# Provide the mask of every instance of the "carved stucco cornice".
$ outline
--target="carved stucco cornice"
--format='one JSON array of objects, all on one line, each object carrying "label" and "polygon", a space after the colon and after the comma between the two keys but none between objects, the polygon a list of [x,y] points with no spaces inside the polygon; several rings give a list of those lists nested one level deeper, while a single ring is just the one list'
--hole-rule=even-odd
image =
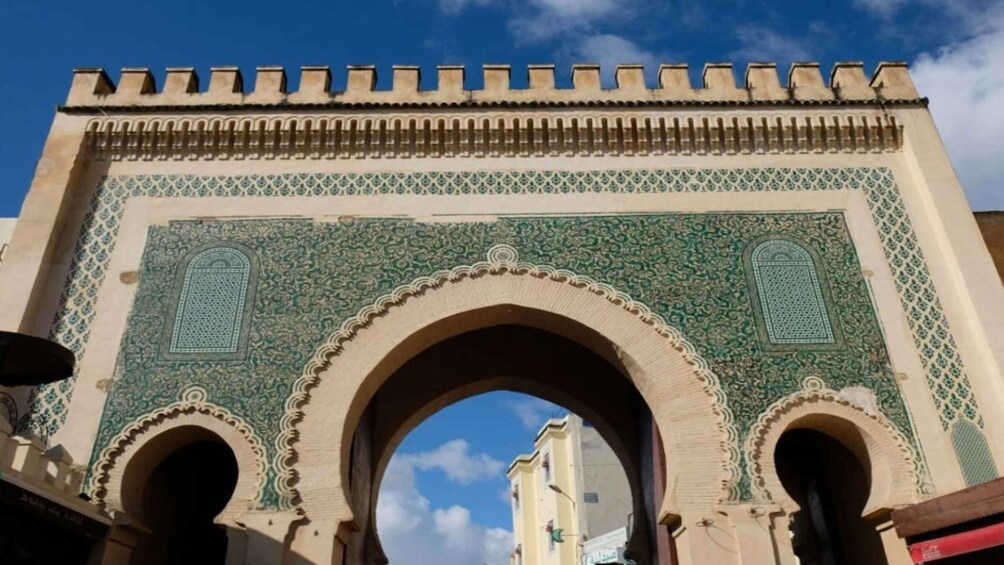
[{"label": "carved stucco cornice", "polygon": [[407,113],[270,115],[210,116],[205,115],[100,117],[87,123],[87,145],[93,159],[119,159],[364,158],[634,155],[695,155],[837,153],[878,153],[899,151],[903,142],[903,127],[894,116],[874,111],[796,112],[772,111],[735,113],[713,112],[655,112],[624,109],[594,110],[589,111],[489,112],[428,111]]},{"label": "carved stucco cornice", "polygon": [[228,112],[233,111],[256,112],[323,110],[425,110],[448,109],[531,109],[596,108],[719,108],[724,109],[793,108],[927,108],[930,100],[925,97],[898,99],[875,98],[870,99],[791,100],[714,100],[646,99],[572,100],[484,100],[468,99],[453,101],[351,101],[252,103],[133,105],[104,104],[100,105],[62,105],[57,107],[58,112],[74,115],[133,114],[152,114],[178,112]]}]

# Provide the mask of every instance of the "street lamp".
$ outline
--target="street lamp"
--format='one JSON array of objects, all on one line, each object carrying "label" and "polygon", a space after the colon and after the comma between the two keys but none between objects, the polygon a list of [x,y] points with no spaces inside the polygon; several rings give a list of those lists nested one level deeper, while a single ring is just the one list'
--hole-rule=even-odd
[{"label": "street lamp", "polygon": [[[576,508],[576,502],[571,496],[566,493],[557,485],[553,483],[547,485],[549,489],[556,493],[565,497],[572,503],[572,510],[576,520],[579,519]],[[580,562],[580,556],[579,554],[583,547],[581,542],[576,542],[574,549],[574,557],[576,562]],[[571,535],[566,537],[581,537],[577,534],[573,536]]]},{"label": "street lamp", "polygon": [[573,507],[573,512],[576,507],[576,503],[574,499],[566,493],[558,486],[552,483],[548,484],[548,488],[553,491],[569,499]]}]

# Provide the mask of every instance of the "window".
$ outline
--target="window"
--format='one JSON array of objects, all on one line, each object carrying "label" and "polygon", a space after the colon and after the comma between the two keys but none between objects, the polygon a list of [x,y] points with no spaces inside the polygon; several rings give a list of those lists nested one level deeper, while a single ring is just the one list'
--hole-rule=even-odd
[{"label": "window", "polygon": [[761,240],[750,252],[747,262],[747,272],[752,275],[752,286],[755,294],[754,305],[759,315],[758,325],[768,345],[779,346],[829,344],[835,344],[837,340],[828,307],[827,296],[813,257],[806,247],[788,238],[776,236]]},{"label": "window", "polygon": [[513,483],[512,486],[511,494],[513,501],[513,508],[515,512],[518,512],[520,508],[519,491],[519,487],[518,483]]},{"label": "window", "polygon": [[546,531],[548,535],[549,551],[553,551],[556,545],[553,533],[554,531],[554,524],[553,520],[549,520],[547,524]]},{"label": "window", "polygon": [[253,306],[256,283],[257,260],[253,252],[243,246],[228,243],[202,247],[195,250],[183,259],[176,274],[173,309],[167,320],[163,340],[164,356],[171,360],[229,360],[242,359],[246,352],[248,327]]},{"label": "window", "polygon": [[523,563],[522,548],[522,544],[518,544],[515,549],[514,553],[515,561],[516,565],[522,565]]},{"label": "window", "polygon": [[550,484],[551,480],[551,468],[550,455],[549,453],[545,453],[542,458],[542,468],[544,480],[545,485]]}]

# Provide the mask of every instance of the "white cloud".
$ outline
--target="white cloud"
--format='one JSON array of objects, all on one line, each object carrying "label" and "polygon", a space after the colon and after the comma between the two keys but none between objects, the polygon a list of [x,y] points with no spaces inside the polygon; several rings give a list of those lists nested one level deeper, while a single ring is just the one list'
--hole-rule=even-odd
[{"label": "white cloud", "polygon": [[944,47],[936,53],[926,53],[917,57],[912,66],[911,73],[921,95],[930,97],[930,107],[955,168],[974,210],[1004,209],[1004,161],[1000,158],[1004,135],[1004,9],[984,15],[974,35],[966,40]]},{"label": "white cloud", "polygon": [[574,53],[577,61],[599,63],[604,84],[613,86],[615,67],[619,64],[644,64],[647,72],[655,72],[660,62],[660,57],[654,53],[644,49],[632,41],[616,35],[603,34],[584,37],[576,48]]},{"label": "white cloud", "polygon": [[520,421],[524,428],[535,433],[550,418],[567,412],[561,407],[557,405],[539,398],[529,398],[525,400],[515,401],[509,404],[509,408]]},{"label": "white cloud", "polygon": [[449,15],[456,15],[471,7],[485,7],[493,4],[503,6],[510,14],[508,21],[509,29],[516,40],[529,43],[546,40],[557,36],[574,34],[589,29],[596,23],[606,19],[614,18],[619,19],[632,17],[636,12],[638,0],[437,0],[440,11]]},{"label": "white cloud", "polygon": [[864,10],[872,13],[880,17],[885,18],[891,17],[899,7],[906,3],[906,0],[854,0],[854,5]]},{"label": "white cloud", "polygon": [[492,0],[438,0],[439,7],[442,12],[451,15],[456,15],[460,13],[469,6],[486,6],[491,3]]},{"label": "white cloud", "polygon": [[480,552],[485,555],[492,557],[501,555],[507,558],[512,549],[513,537],[510,531],[500,528],[482,528],[472,523],[469,510],[463,507],[455,505],[445,509],[437,509],[433,514],[435,530],[444,540],[447,547],[453,549],[476,555]]},{"label": "white cloud", "polygon": [[446,443],[431,451],[418,453],[395,456],[399,463],[424,471],[438,469],[444,472],[452,481],[465,485],[481,480],[498,478],[505,468],[505,463],[483,453],[471,455],[469,443],[461,439],[457,439]]},{"label": "white cloud", "polygon": [[[448,461],[457,461],[457,453],[468,453],[467,443],[453,441],[429,452],[396,455],[389,464],[380,488],[377,509],[377,526],[384,550],[390,562],[396,565],[425,565],[429,563],[455,563],[459,565],[507,565],[513,546],[512,533],[507,529],[486,527],[473,521],[469,510],[462,506],[454,505],[447,508],[433,508],[429,501],[418,489],[415,475],[421,461],[425,469],[446,470],[439,464]],[[469,459],[483,460],[481,455]]]},{"label": "white cloud", "polygon": [[413,468],[395,457],[391,461],[385,473],[378,502],[378,521],[381,533],[395,534],[412,532],[421,522],[423,517],[429,513],[429,500],[422,496],[417,490]]},{"label": "white cloud", "polygon": [[457,505],[444,509],[438,509],[432,514],[435,527],[435,532],[443,537],[447,546],[456,549],[465,547],[473,541],[467,535],[471,523],[469,510]]},{"label": "white cloud", "polygon": [[557,37],[573,37],[590,31],[599,23],[605,23],[611,20],[628,20],[638,12],[638,0],[527,0],[523,3],[515,5],[514,14],[508,22],[510,34],[520,43],[531,43],[543,41]]},{"label": "white cloud", "polygon": [[751,25],[740,27],[736,32],[736,37],[741,44],[740,48],[731,54],[731,58],[746,61],[758,61],[780,62],[801,61],[811,59],[811,49],[805,41],[781,34],[763,26]]},{"label": "white cloud", "polygon": [[511,507],[513,501],[511,488],[507,487],[507,488],[500,490],[498,494],[499,500],[501,502],[507,506]]}]

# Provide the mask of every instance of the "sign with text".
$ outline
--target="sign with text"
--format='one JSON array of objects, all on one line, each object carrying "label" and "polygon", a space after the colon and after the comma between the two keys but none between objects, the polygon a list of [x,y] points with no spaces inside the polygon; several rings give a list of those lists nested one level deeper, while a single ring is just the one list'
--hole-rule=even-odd
[{"label": "sign with text", "polygon": [[583,543],[583,565],[620,564],[627,562],[624,557],[624,551],[628,538],[628,529],[623,527],[590,539]]},{"label": "sign with text", "polygon": [[102,538],[107,530],[106,525],[87,517],[76,511],[5,480],[0,480],[0,512],[27,512],[49,521],[68,531],[91,538]]},{"label": "sign with text", "polygon": [[606,533],[592,538],[584,542],[583,549],[585,553],[591,553],[602,549],[627,545],[628,533],[626,526]]},{"label": "sign with text", "polygon": [[616,547],[614,548],[608,548],[585,554],[583,558],[583,565],[619,564],[623,564],[627,562],[624,558],[624,547]]}]

